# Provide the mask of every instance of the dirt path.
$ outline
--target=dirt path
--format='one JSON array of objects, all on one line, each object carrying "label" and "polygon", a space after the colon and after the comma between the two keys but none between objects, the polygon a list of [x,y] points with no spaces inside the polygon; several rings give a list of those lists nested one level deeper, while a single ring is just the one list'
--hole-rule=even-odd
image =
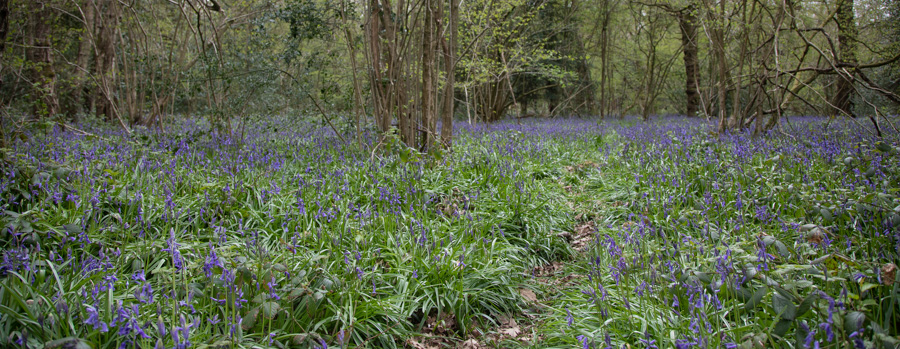
[{"label": "dirt path", "polygon": [[[570,258],[561,260],[554,260],[547,264],[535,267],[531,271],[531,276],[523,287],[518,290],[526,304],[522,313],[511,316],[499,316],[495,318],[496,325],[489,328],[476,328],[465,339],[453,336],[457,331],[454,319],[448,315],[440,317],[433,315],[424,320],[423,337],[408,339],[405,344],[410,348],[421,349],[455,348],[464,349],[535,347],[544,347],[545,334],[542,328],[548,321],[565,321],[565,319],[555,319],[554,305],[559,297],[578,285],[576,281],[583,277],[577,264],[587,253],[598,227],[596,213],[600,205],[622,205],[618,201],[610,204],[599,202],[585,185],[585,177],[593,171],[598,171],[598,165],[593,162],[585,162],[572,166],[566,166],[562,169],[570,180],[565,182],[561,177],[557,182],[564,192],[567,205],[572,213],[572,225],[561,231],[555,233],[558,238],[564,239],[574,251]],[[570,182],[573,177],[577,180],[575,184]]]}]

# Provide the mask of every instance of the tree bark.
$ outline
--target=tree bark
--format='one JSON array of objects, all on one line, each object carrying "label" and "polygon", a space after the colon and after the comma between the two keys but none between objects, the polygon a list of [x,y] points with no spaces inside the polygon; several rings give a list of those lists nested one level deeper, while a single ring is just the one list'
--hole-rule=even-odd
[{"label": "tree bark", "polygon": [[[838,30],[839,53],[837,59],[839,63],[849,63],[854,64],[857,62],[856,53],[856,45],[857,29],[856,25],[853,4],[853,0],[838,0],[837,4],[836,19]],[[832,99],[832,104],[835,108],[835,113],[841,113],[852,116],[854,88],[852,81],[842,74],[837,77],[835,93]]]},{"label": "tree bark", "polygon": [[[723,134],[726,130],[726,118],[727,80],[727,64],[725,50],[724,24],[725,12],[725,0],[718,0],[718,4],[712,4],[710,11],[710,19],[712,20],[711,41],[716,70],[717,109],[718,119],[718,132]],[[715,5],[719,5],[719,9],[715,10]]]},{"label": "tree bark", "polygon": [[115,103],[116,69],[116,60],[115,49],[117,38],[116,32],[119,20],[118,0],[100,0],[98,5],[102,7],[98,10],[97,37],[97,56],[95,62],[95,74],[98,80],[96,102],[97,114],[102,115],[111,120],[119,117]]},{"label": "tree bark", "polygon": [[422,72],[421,119],[424,124],[425,128],[423,135],[423,149],[426,151],[430,150],[434,141],[435,129],[434,100],[435,94],[433,89],[435,80],[435,35],[434,20],[435,16],[434,5],[434,0],[425,0],[425,15],[422,44],[422,63],[421,61]]},{"label": "tree bark", "polygon": [[[2,63],[5,50],[5,44],[8,33],[9,16],[10,14],[8,0],[0,0],[0,63]],[[6,120],[7,112],[0,110],[0,147],[6,147],[7,127]],[[2,91],[3,83],[2,65],[0,65],[0,89]],[[0,109],[5,107],[4,99],[0,97]]]},{"label": "tree bark", "polygon": [[[0,58],[2,58],[5,52],[5,44],[7,36],[8,36],[9,18],[10,13],[9,8],[9,0],[0,0]],[[4,75],[0,74],[0,89],[3,85],[3,76]],[[2,103],[1,99],[0,103]]]},{"label": "tree bark", "polygon": [[31,75],[35,88],[36,99],[33,105],[33,115],[40,117],[52,117],[59,113],[59,104],[56,89],[56,77],[53,66],[50,34],[52,27],[51,19],[52,15],[51,8],[40,1],[32,1],[28,4],[31,17],[31,25],[26,56],[31,65]]},{"label": "tree bark", "polygon": [[686,78],[685,83],[686,100],[685,109],[685,114],[689,117],[696,116],[699,109],[700,102],[699,83],[699,66],[697,36],[698,32],[695,12],[696,8],[692,5],[682,10],[679,14],[678,18],[681,34],[684,66]]},{"label": "tree bark", "polygon": [[444,48],[446,77],[446,81],[443,99],[441,138],[442,144],[447,148],[452,147],[452,138],[454,107],[455,73],[457,42],[459,15],[459,6],[460,0],[450,0],[450,25],[449,32],[450,38],[449,46],[444,42]]},{"label": "tree bark", "polygon": [[80,9],[83,15],[83,31],[76,60],[76,65],[72,98],[71,104],[68,108],[67,114],[71,114],[84,113],[84,106],[90,106],[90,93],[85,94],[87,78],[87,73],[94,46],[94,37],[96,5],[95,0],[86,0]]},{"label": "tree bark", "polygon": [[600,41],[601,77],[600,78],[600,117],[605,118],[611,111],[610,101],[611,97],[611,85],[609,75],[610,75],[609,62],[609,25],[612,14],[610,7],[609,0],[601,0],[600,8],[602,13]]},{"label": "tree bark", "polygon": [[741,80],[745,63],[748,53],[750,24],[747,13],[747,0],[743,0],[740,6],[741,13],[739,41],[740,45],[740,52],[737,61],[737,79],[733,80],[734,89],[732,93],[732,111],[728,123],[728,128],[735,131],[740,131],[744,123],[744,118],[742,106],[742,87]]}]

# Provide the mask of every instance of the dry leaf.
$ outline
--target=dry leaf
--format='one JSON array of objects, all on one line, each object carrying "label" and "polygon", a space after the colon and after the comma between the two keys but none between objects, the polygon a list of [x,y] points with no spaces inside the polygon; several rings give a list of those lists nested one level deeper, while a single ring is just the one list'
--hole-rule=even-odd
[{"label": "dry leaf", "polygon": [[881,269],[881,273],[882,283],[888,286],[893,285],[896,279],[896,275],[898,268],[898,266],[892,263],[889,263],[884,265]]},{"label": "dry leaf", "polygon": [[582,225],[577,226],[576,229],[575,229],[578,235],[584,235],[592,233],[594,229],[594,224],[592,221],[586,223]]},{"label": "dry leaf", "polygon": [[519,289],[519,292],[522,297],[527,301],[532,302],[536,302],[537,300],[535,293],[532,290],[528,289]]},{"label": "dry leaf", "polygon": [[478,349],[479,347],[479,342],[475,339],[469,339],[463,342],[462,342],[458,348],[463,349]]},{"label": "dry leaf", "polygon": [[826,231],[820,227],[816,227],[807,233],[806,239],[810,243],[819,244],[823,243],[826,236]]},{"label": "dry leaf", "polygon": [[497,316],[498,322],[501,327],[513,327],[517,326],[517,324],[514,318],[504,315],[503,316],[502,314]]},{"label": "dry leaf", "polygon": [[426,346],[423,344],[411,338],[410,338],[405,342],[411,347],[417,349],[426,349]]},{"label": "dry leaf", "polygon": [[503,334],[512,337],[517,337],[521,332],[520,328],[518,326],[514,326],[516,327],[513,327],[501,330],[501,334]]}]

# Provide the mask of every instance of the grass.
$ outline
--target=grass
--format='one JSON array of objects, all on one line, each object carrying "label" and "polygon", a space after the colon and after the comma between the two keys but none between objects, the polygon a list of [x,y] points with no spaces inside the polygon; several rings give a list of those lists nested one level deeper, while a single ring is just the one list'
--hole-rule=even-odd
[{"label": "grass", "polygon": [[[95,138],[54,130],[36,133],[4,150],[0,188],[2,265],[0,269],[0,341],[11,346],[38,348],[80,343],[95,348],[132,347],[374,347],[477,346],[592,347],[735,347],[890,346],[897,342],[898,307],[896,283],[887,282],[897,264],[900,174],[897,136],[878,141],[853,123],[799,117],[785,126],[788,134],[711,136],[703,121],[677,118],[645,124],[568,119],[457,127],[453,153],[426,157],[390,141],[372,153],[373,138],[362,148],[340,142],[330,131],[277,117],[248,124],[243,137],[213,134],[203,123],[182,122],[161,132],[141,131],[129,136],[102,127],[92,128]],[[513,332],[510,317],[520,323]]]}]

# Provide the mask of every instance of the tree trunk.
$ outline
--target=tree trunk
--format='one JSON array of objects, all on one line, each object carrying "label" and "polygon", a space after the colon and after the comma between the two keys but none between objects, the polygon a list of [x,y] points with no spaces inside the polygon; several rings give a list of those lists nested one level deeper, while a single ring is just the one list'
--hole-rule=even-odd
[{"label": "tree trunk", "polygon": [[445,147],[450,148],[452,144],[452,138],[454,105],[455,73],[458,25],[459,19],[459,6],[460,0],[450,0],[450,42],[448,46],[445,41],[444,49],[446,77],[446,81],[444,93],[441,135],[441,142]]},{"label": "tree trunk", "polygon": [[699,109],[700,102],[699,81],[699,66],[697,36],[698,32],[694,5],[680,11],[678,18],[681,34],[684,66],[686,77],[685,89],[686,95],[685,115],[689,117],[696,116]]},{"label": "tree trunk", "polygon": [[719,10],[717,10],[722,12],[718,14],[716,9],[711,9],[712,15],[710,16],[712,21],[711,42],[714,58],[716,65],[716,77],[718,126],[718,132],[723,134],[726,130],[726,110],[727,88],[727,64],[725,52],[724,23],[721,23],[725,16],[725,0],[718,0]]},{"label": "tree trunk", "polygon": [[[857,30],[854,13],[853,0],[838,0],[837,4],[836,19],[839,32],[838,34],[839,50],[838,63],[856,63],[856,44]],[[835,92],[831,102],[835,108],[835,113],[840,113],[853,116],[853,104],[852,100],[854,93],[854,87],[852,81],[844,76],[844,74],[838,74]]]},{"label": "tree trunk", "polygon": [[109,120],[120,117],[115,104],[116,64],[115,48],[117,36],[116,32],[119,20],[118,0],[99,0],[99,5],[97,29],[97,56],[95,62],[95,74],[98,80],[96,102],[97,114],[105,116]]},{"label": "tree trunk", "polygon": [[611,12],[609,0],[601,0],[602,21],[601,25],[600,46],[601,71],[600,82],[600,117],[605,118],[611,110],[610,103],[611,95],[610,87],[611,85],[609,77],[610,72],[609,65],[609,27]]},{"label": "tree trunk", "polygon": [[735,131],[740,131],[743,127],[744,120],[743,111],[741,108],[742,102],[742,88],[741,79],[743,75],[744,64],[748,53],[749,39],[749,33],[750,23],[748,23],[747,8],[747,1],[743,0],[740,8],[742,8],[740,34],[740,51],[737,64],[737,78],[734,82],[734,89],[732,93],[732,110],[728,124],[728,128]]},{"label": "tree trunk", "polygon": [[41,1],[32,1],[28,4],[31,17],[31,34],[28,39],[27,59],[31,65],[31,75],[35,88],[36,97],[33,107],[33,115],[40,117],[53,117],[60,111],[56,89],[56,78],[53,66],[50,34],[52,27],[51,19],[52,15],[51,8],[47,6]]},{"label": "tree trunk", "polygon": [[[9,16],[10,14],[8,0],[0,0],[0,63],[3,63],[3,56],[5,52],[5,43],[8,32]],[[6,147],[7,128],[6,121],[6,117],[7,113],[1,110],[0,111],[0,147]],[[2,65],[0,65],[0,91],[2,91],[3,83]],[[5,108],[4,99],[0,97],[0,109]]]},{"label": "tree trunk", "polygon": [[434,0],[425,0],[425,15],[422,44],[422,61],[421,65],[422,71],[421,119],[424,124],[425,128],[423,136],[423,148],[426,152],[431,149],[434,139],[435,129],[434,100],[435,94],[433,89],[435,80],[435,36],[434,19],[435,15],[434,6]]},{"label": "tree trunk", "polygon": [[650,119],[650,115],[653,111],[653,98],[655,86],[656,68],[656,46],[652,44],[653,42],[653,32],[651,28],[648,32],[651,47],[648,48],[649,52],[647,58],[645,75],[646,83],[644,87],[644,98],[641,104],[642,120],[646,121]]},{"label": "tree trunk", "polygon": [[[8,34],[9,20],[10,11],[9,10],[9,0],[0,0],[0,58],[3,58],[5,51],[5,44],[6,38]],[[0,90],[3,86],[3,76],[4,75],[0,74]],[[3,101],[0,99],[0,103]],[[2,103],[0,106],[2,108]],[[1,59],[0,63],[2,63]]]},{"label": "tree trunk", "polygon": [[84,106],[90,106],[90,93],[86,94],[84,93],[87,88],[87,73],[89,69],[89,62],[92,55],[94,44],[95,15],[96,7],[95,0],[85,0],[80,9],[83,15],[83,31],[76,60],[76,64],[73,91],[71,104],[68,108],[68,114],[84,113]]}]

